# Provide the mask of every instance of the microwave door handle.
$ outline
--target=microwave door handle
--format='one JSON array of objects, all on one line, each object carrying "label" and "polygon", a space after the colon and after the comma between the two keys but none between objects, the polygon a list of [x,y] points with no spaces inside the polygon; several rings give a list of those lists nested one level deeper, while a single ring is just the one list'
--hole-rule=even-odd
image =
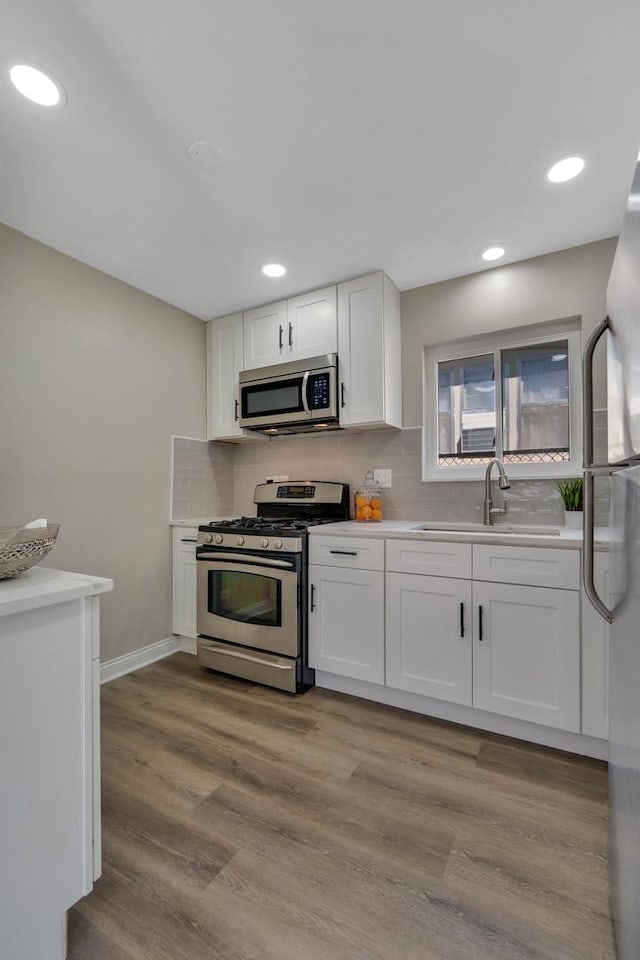
[{"label": "microwave door handle", "polygon": [[309,407],[307,394],[308,388],[309,375],[309,371],[305,371],[303,376],[302,387],[302,399],[304,411],[306,413],[310,416],[311,412]]}]

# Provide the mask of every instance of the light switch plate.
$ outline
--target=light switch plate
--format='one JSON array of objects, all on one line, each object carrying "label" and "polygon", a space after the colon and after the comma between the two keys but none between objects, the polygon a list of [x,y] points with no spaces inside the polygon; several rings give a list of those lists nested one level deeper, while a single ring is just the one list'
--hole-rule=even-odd
[{"label": "light switch plate", "polygon": [[374,481],[380,488],[392,488],[392,469],[374,469]]}]

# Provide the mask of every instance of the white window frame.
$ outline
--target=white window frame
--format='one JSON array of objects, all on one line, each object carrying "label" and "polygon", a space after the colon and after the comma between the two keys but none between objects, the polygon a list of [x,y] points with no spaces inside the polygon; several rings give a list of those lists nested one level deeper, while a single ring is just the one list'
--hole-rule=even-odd
[{"label": "white window frame", "polygon": [[423,420],[422,443],[422,481],[464,481],[484,479],[486,466],[442,466],[438,464],[438,363],[486,354],[494,354],[495,370],[500,373],[495,382],[496,420],[500,425],[496,435],[496,457],[502,457],[502,384],[500,352],[507,349],[537,345],[562,339],[568,340],[569,398],[569,441],[570,459],[559,463],[510,463],[505,466],[511,479],[558,479],[574,477],[582,474],[582,342],[580,317],[519,328],[441,344],[424,346],[423,358]]}]

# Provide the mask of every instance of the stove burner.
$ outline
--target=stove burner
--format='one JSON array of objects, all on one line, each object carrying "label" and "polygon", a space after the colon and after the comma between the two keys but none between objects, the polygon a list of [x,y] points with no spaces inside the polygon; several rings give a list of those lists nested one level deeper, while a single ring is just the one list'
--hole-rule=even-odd
[{"label": "stove burner", "polygon": [[250,530],[261,532],[288,533],[298,533],[306,531],[310,526],[330,522],[332,519],[318,518],[292,517],[281,518],[265,517],[241,517],[236,519],[210,522],[208,527],[215,528],[223,528],[231,531]]}]

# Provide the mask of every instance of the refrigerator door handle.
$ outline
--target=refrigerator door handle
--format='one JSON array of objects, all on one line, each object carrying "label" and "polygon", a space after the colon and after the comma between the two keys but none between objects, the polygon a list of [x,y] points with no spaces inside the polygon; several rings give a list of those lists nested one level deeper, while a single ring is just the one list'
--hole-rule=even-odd
[{"label": "refrigerator door handle", "polygon": [[594,454],[593,429],[593,360],[595,349],[600,339],[611,327],[609,315],[605,317],[589,337],[585,346],[582,363],[583,411],[583,452],[584,468],[589,469],[596,466],[593,461]]},{"label": "refrigerator door handle", "polygon": [[583,584],[586,595],[595,609],[602,618],[609,623],[613,623],[613,613],[605,604],[597,593],[594,580],[594,473],[588,470],[584,474],[584,496],[582,561],[583,571]]}]

